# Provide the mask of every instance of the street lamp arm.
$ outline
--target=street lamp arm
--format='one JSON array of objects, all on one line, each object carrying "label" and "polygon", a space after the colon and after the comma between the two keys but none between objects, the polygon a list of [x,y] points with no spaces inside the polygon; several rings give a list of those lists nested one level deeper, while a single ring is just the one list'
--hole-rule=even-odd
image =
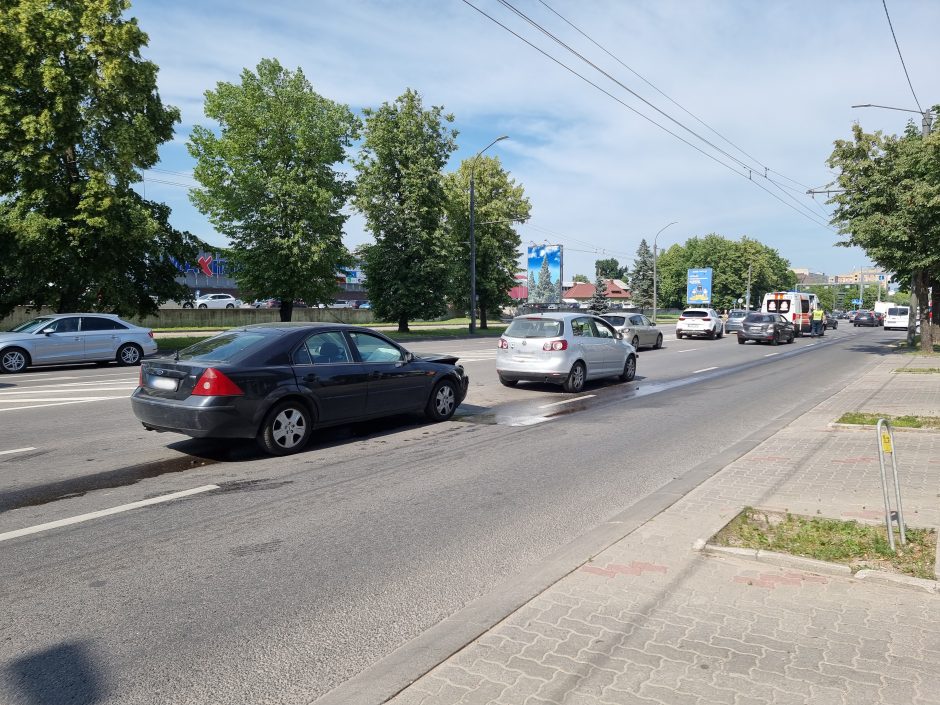
[{"label": "street lamp arm", "polygon": [[657,244],[659,234],[672,225],[677,224],[677,220],[666,225],[658,231],[654,237],[653,262],[653,307],[652,318],[654,325],[657,317]]}]

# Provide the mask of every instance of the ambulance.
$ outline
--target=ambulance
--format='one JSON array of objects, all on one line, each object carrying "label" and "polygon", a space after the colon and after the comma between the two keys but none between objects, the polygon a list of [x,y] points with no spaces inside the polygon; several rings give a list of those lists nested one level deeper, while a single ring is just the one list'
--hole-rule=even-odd
[{"label": "ambulance", "polygon": [[778,313],[793,324],[795,335],[799,336],[811,332],[812,318],[812,312],[819,307],[818,296],[813,293],[789,291],[778,291],[765,294],[761,309],[764,313]]}]

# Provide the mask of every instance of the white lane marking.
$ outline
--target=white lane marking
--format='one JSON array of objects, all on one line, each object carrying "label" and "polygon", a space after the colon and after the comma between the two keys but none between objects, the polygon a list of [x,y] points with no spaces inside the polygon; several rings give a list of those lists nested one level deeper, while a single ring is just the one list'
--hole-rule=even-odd
[{"label": "white lane marking", "polygon": [[29,387],[29,389],[45,388],[50,389],[72,389],[98,385],[99,386],[110,386],[133,383],[140,377],[129,377],[124,379],[102,380],[87,382],[73,382],[62,384],[36,385]]},{"label": "white lane marking", "polygon": [[775,352],[773,353],[766,354],[763,356],[767,357],[779,355],[781,353]]},{"label": "white lane marking", "polygon": [[810,343],[805,346],[808,347],[809,347],[817,345],[817,343]]},{"label": "white lane marking", "polygon": [[[130,398],[129,396],[121,396],[117,397],[99,397],[61,402],[41,404],[36,404],[11,408],[0,409],[0,413],[12,411],[16,411],[74,404],[105,400],[123,399],[126,400]],[[19,400],[21,403],[26,400]],[[29,400],[34,402],[39,400]]]},{"label": "white lane marking", "polygon": [[712,367],[704,368],[702,369],[693,371],[693,374],[696,374],[713,370],[718,369],[717,365]]},{"label": "white lane marking", "polygon": [[4,455],[23,452],[32,451],[37,449],[34,447],[24,447],[22,448],[0,451],[0,455]]},{"label": "white lane marking", "polygon": [[0,533],[0,541],[3,541],[44,531],[128,511],[133,509],[173,500],[213,490],[219,489],[219,485],[211,484],[135,502],[122,505],[103,510],[88,513],[12,531]]},{"label": "white lane marking", "polygon": [[78,379],[80,378],[74,376],[58,377],[44,377],[41,375],[29,375],[28,377],[20,378],[17,382],[28,382],[34,380],[44,382]]},{"label": "white lane marking", "polygon": [[60,396],[74,394],[82,394],[86,395],[90,393],[101,392],[115,392],[128,389],[132,390],[137,388],[136,384],[132,385],[113,385],[97,387],[76,389],[63,389],[51,388],[23,390],[14,390],[0,391],[0,397],[5,397],[25,395],[45,394],[46,395],[56,394]]},{"label": "white lane marking", "polygon": [[597,396],[593,394],[589,394],[573,398],[539,406],[538,408],[543,409],[574,402],[594,397]]},{"label": "white lane marking", "polygon": [[[111,398],[113,397],[92,396],[85,395],[81,396],[64,398],[59,396],[44,398],[24,398],[20,399],[10,398],[6,398],[0,399],[0,404],[32,403],[39,402],[50,402],[67,401],[71,402],[88,401],[92,401],[102,399]],[[119,391],[117,390],[101,390],[104,391]]]},{"label": "white lane marking", "polygon": [[679,354],[683,353],[698,350],[702,348],[691,348],[687,349],[678,351]]}]

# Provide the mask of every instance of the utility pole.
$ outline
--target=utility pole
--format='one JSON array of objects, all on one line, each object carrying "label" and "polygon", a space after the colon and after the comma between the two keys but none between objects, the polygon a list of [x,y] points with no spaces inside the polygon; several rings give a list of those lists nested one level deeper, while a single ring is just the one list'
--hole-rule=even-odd
[{"label": "utility pole", "polygon": [[749,263],[748,276],[747,281],[745,303],[746,310],[750,311],[751,306],[750,301],[751,283],[752,271],[752,263]]},{"label": "utility pole", "polygon": [[469,234],[470,254],[470,308],[469,313],[470,317],[469,332],[472,336],[476,331],[476,253],[475,230],[475,204],[474,171],[476,161],[483,153],[497,142],[508,139],[508,135],[503,135],[494,140],[476,154],[470,163],[470,205],[469,220],[470,230]]}]

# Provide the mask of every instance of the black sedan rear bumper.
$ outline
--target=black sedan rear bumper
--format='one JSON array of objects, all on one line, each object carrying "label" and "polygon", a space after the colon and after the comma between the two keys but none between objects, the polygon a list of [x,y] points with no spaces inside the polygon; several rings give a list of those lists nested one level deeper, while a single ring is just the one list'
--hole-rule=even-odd
[{"label": "black sedan rear bumper", "polygon": [[[772,342],[774,338],[775,334],[772,330],[767,332],[759,331],[761,332],[742,330],[737,332],[737,336],[739,340],[760,342]],[[778,339],[781,343],[789,339],[787,335],[781,331]]]},{"label": "black sedan rear bumper", "polygon": [[198,438],[255,438],[259,426],[252,420],[253,414],[222,398],[198,397],[190,397],[184,400],[158,399],[144,396],[137,390],[131,395],[132,411],[147,430],[174,432]]}]

